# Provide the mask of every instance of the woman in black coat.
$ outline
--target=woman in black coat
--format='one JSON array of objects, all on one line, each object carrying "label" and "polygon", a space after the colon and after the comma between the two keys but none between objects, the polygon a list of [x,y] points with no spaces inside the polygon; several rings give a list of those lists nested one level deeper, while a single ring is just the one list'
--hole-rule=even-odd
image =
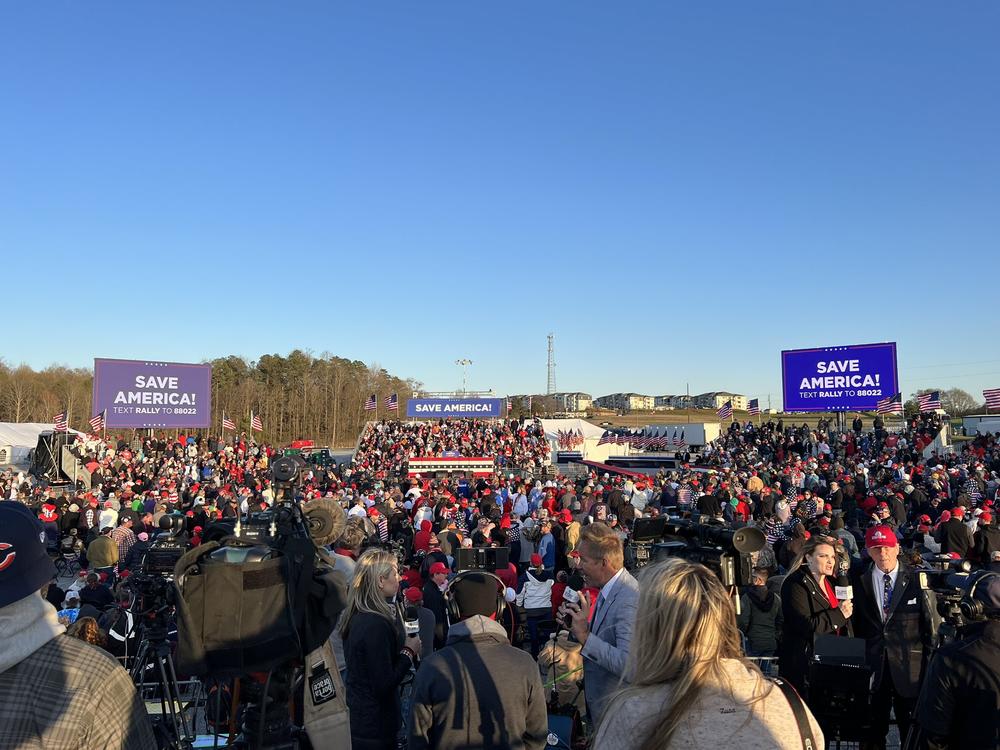
[{"label": "woman in black coat", "polygon": [[814,636],[837,633],[845,626],[853,611],[852,600],[838,601],[835,595],[833,577],[837,562],[836,550],[828,537],[815,536],[806,542],[801,558],[786,577],[781,587],[781,601],[784,624],[782,639],[778,649],[780,675],[795,687],[802,696],[806,697],[807,673],[814,651]]},{"label": "woman in black coat", "polygon": [[396,738],[401,722],[401,708],[399,686],[416,662],[422,646],[418,636],[405,637],[398,611],[392,601],[399,589],[397,558],[388,551],[373,548],[365,552],[357,561],[341,629],[347,671],[346,686],[351,729],[352,747],[356,750],[396,750]]}]

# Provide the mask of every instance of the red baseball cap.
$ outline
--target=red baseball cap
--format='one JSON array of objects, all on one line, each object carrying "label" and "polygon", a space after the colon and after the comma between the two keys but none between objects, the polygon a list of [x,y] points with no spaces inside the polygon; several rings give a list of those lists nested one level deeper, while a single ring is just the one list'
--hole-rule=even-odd
[{"label": "red baseball cap", "polygon": [[[415,603],[421,601],[423,598],[421,589],[415,586],[410,586],[405,590],[404,595],[408,602]],[[437,565],[442,565],[441,563],[437,563]]]},{"label": "red baseball cap", "polygon": [[880,525],[868,529],[865,536],[865,545],[868,550],[880,547],[898,547],[898,542],[897,538],[891,527]]},{"label": "red baseball cap", "polygon": [[445,574],[449,574],[449,569],[445,564],[440,562],[436,562],[431,565],[429,571],[430,575]]},{"label": "red baseball cap", "polygon": [[542,557],[536,553],[531,555],[530,561],[531,567],[540,567],[543,562]]}]

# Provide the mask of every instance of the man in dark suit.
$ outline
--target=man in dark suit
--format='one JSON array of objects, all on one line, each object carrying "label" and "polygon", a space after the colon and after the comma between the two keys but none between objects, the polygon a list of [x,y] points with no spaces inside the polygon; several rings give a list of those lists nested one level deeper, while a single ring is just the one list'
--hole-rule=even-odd
[{"label": "man in dark suit", "polygon": [[866,547],[872,562],[853,581],[855,600],[853,623],[855,636],[866,638],[868,662],[873,671],[873,680],[870,713],[871,736],[868,742],[861,747],[884,749],[888,732],[890,705],[894,709],[900,737],[905,738],[919,692],[925,666],[931,654],[934,636],[933,616],[934,604],[929,594],[921,590],[916,573],[899,559],[898,539],[890,526],[880,525],[869,528],[866,534]]}]

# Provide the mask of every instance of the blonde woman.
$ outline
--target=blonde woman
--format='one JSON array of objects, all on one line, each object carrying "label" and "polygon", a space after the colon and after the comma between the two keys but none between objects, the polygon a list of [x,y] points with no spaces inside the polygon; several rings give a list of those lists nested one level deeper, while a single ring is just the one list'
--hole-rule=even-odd
[{"label": "blonde woman", "polygon": [[[793,712],[783,693],[764,678],[757,668],[742,657],[733,604],[717,579],[706,567],[671,557],[644,569],[639,576],[640,593],[626,673],[629,685],[616,693],[607,706],[593,746],[600,750],[737,747],[741,750],[765,750],[802,748],[802,740]],[[816,747],[824,747],[823,735],[814,717],[806,710]]]},{"label": "blonde woman", "polygon": [[400,582],[395,554],[379,549],[368,549],[357,561],[341,626],[347,673],[346,685],[351,727],[352,747],[356,750],[394,750],[401,717],[399,685],[414,665],[421,650],[419,637],[406,637],[394,601]]}]

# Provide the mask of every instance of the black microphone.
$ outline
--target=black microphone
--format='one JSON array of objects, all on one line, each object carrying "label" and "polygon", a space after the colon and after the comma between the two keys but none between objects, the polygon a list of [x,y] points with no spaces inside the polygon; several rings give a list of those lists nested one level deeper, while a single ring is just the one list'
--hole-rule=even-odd
[{"label": "black microphone", "polygon": [[404,611],[404,628],[407,636],[419,636],[419,615],[416,607],[412,605],[408,605]]},{"label": "black microphone", "polygon": [[836,578],[835,593],[836,598],[841,601],[853,599],[853,588],[849,577],[846,574],[842,573]]}]

